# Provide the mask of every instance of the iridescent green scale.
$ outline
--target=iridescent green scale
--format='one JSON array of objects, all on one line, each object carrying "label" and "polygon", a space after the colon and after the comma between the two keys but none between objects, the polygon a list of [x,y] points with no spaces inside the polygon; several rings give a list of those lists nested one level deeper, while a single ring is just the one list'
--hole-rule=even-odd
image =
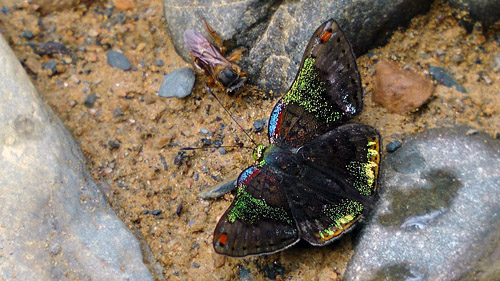
[{"label": "iridescent green scale", "polygon": [[238,190],[231,205],[219,221],[214,232],[214,248],[217,253],[238,257],[273,253],[286,249],[302,239],[316,246],[322,246],[332,242],[351,229],[369,213],[375,201],[376,184],[380,160],[379,148],[380,138],[378,132],[372,127],[358,123],[347,122],[362,110],[362,92],[361,81],[352,48],[335,21],[329,20],[321,25],[313,35],[307,47],[298,73],[289,90],[276,104],[271,114],[268,129],[270,146],[259,145],[254,152],[255,163],[241,173],[237,181]]}]

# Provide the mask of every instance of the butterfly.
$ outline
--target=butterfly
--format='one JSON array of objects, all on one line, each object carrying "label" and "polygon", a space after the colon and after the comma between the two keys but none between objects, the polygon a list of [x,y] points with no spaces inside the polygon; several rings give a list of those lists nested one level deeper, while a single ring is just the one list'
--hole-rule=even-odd
[{"label": "butterfly", "polygon": [[217,253],[235,257],[269,254],[284,250],[302,239],[315,246],[322,246],[332,242],[350,230],[369,213],[375,203],[376,186],[380,160],[380,136],[375,128],[360,123],[346,122],[361,112],[363,105],[361,80],[351,45],[335,21],[331,19],[321,25],[312,36],[306,49],[296,78],[287,92],[277,103],[271,113],[268,128],[269,146],[260,145],[255,148],[253,155],[255,162],[238,176],[236,195],[232,203],[220,219],[214,231],[213,247]]}]

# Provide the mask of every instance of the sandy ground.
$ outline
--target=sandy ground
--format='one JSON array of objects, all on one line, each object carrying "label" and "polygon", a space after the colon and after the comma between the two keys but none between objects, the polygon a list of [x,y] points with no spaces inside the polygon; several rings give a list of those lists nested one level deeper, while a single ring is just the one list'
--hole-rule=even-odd
[{"label": "sandy ground", "polygon": [[[237,174],[252,163],[251,149],[226,147],[227,154],[220,153],[218,148],[189,151],[179,166],[173,162],[182,147],[201,147],[201,138],[223,141],[223,145],[233,145],[240,141],[250,148],[252,143],[231,120],[220,105],[202,89],[204,77],[198,77],[193,94],[184,100],[157,97],[163,75],[175,69],[189,65],[176,54],[168,36],[162,16],[162,3],[158,0],[141,0],[124,12],[115,8],[110,17],[106,15],[107,4],[95,2],[89,6],[81,5],[44,16],[40,16],[42,2],[13,6],[14,1],[0,0],[0,5],[11,9],[7,15],[0,13],[0,31],[9,43],[45,99],[57,113],[81,145],[95,180],[102,182],[112,206],[123,221],[152,250],[147,255],[157,279],[180,280],[211,279],[232,280],[240,274],[244,279],[249,269],[252,280],[280,278],[288,280],[323,280],[341,278],[353,250],[352,241],[356,234],[350,234],[329,246],[316,248],[301,244],[283,252],[264,257],[240,259],[224,258],[215,254],[212,248],[212,232],[218,219],[230,204],[233,194],[228,194],[217,200],[203,200],[196,197],[199,192]],[[393,140],[433,127],[466,124],[497,137],[500,133],[500,70],[494,70],[494,57],[500,55],[500,42],[496,42],[493,29],[484,35],[479,27],[469,34],[459,24],[454,15],[460,14],[439,1],[427,15],[415,17],[409,28],[395,33],[387,45],[359,58],[358,63],[366,92],[365,109],[358,121],[377,127],[383,138],[384,145]],[[425,75],[429,65],[439,66],[449,71],[468,90],[467,95],[439,84],[428,102],[416,111],[402,115],[389,113],[370,99],[374,90],[374,65],[381,60],[395,60],[403,67]],[[251,130],[254,120],[267,119],[276,100],[266,99],[269,95],[249,86],[242,94],[231,97],[219,92],[220,100],[257,143],[267,143],[266,130],[256,133]],[[125,71],[110,67],[105,60],[108,49],[121,50],[131,62],[134,69]],[[70,52],[39,56],[35,51],[40,44],[49,41],[63,42]],[[57,73],[42,69],[42,64],[52,60],[57,63]],[[83,102],[88,94],[96,94],[97,100],[91,109]],[[25,30],[31,31],[34,37],[30,40],[22,36]],[[199,132],[202,128],[209,131],[209,135]],[[164,62],[163,67],[157,64],[158,58]]]}]

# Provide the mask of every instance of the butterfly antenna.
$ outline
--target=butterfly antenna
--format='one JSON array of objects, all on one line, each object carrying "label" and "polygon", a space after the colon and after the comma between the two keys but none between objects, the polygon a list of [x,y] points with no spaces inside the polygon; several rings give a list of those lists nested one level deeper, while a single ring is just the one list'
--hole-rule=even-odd
[{"label": "butterfly antenna", "polygon": [[205,87],[210,94],[212,95],[225,111],[237,125],[245,134],[251,141],[254,145],[255,146],[257,146],[256,142],[253,139],[243,128],[236,120],[233,116],[226,108],[218,98],[212,91],[205,82]]},{"label": "butterfly antenna", "polygon": [[200,149],[217,148],[236,148],[234,147],[248,149],[253,149],[252,147],[248,147],[241,145],[229,145],[227,146],[223,146],[213,147],[209,146],[201,147],[184,147],[179,150],[196,150]]}]

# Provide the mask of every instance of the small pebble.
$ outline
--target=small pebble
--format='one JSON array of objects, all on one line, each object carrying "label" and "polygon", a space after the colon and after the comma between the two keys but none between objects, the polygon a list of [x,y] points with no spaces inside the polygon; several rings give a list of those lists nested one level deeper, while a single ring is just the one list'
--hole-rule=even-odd
[{"label": "small pebble", "polygon": [[107,52],[107,62],[110,66],[119,68],[120,69],[125,70],[125,71],[130,69],[131,65],[128,59],[121,53],[117,51],[111,50]]},{"label": "small pebble", "polygon": [[180,203],[179,203],[176,209],[176,215],[179,216],[180,216],[183,208],[182,202]]},{"label": "small pebble", "polygon": [[9,10],[6,6],[2,6],[1,9],[2,13],[5,14],[12,12],[10,10],[10,8]]},{"label": "small pebble", "polygon": [[390,153],[394,152],[402,146],[402,144],[398,139],[387,144],[386,149],[386,151]]},{"label": "small pebble", "polygon": [[200,128],[200,133],[204,134],[208,134],[209,133],[208,129],[204,128]]},{"label": "small pebble", "polygon": [[192,266],[195,268],[200,268],[200,265],[198,263],[194,262],[193,261]]},{"label": "small pebble", "polygon": [[469,135],[474,135],[478,133],[478,130],[476,129],[469,129],[468,131],[467,129],[466,135],[471,136]]},{"label": "small pebble", "polygon": [[223,155],[227,154],[227,152],[224,148],[220,148],[219,151],[220,154]]},{"label": "small pebble", "polygon": [[107,15],[105,16],[110,17],[112,15],[114,8],[115,7],[106,7],[104,11],[104,15]]},{"label": "small pebble", "polygon": [[194,249],[199,249],[200,247],[201,246],[197,243],[194,243],[193,246]]},{"label": "small pebble", "polygon": [[449,88],[453,87],[458,91],[462,93],[467,93],[465,88],[461,85],[450,75],[446,72],[443,68],[435,66],[430,66],[429,68],[429,72],[432,77],[439,83],[446,87],[450,87]]},{"label": "small pebble", "polygon": [[222,146],[223,142],[222,140],[217,139],[216,141],[215,139],[213,143],[215,147],[219,147]]},{"label": "small pebble", "polygon": [[185,151],[182,151],[182,150],[178,152],[174,159],[174,164],[178,166],[182,165],[183,161],[188,157],[185,155]]},{"label": "small pebble", "polygon": [[69,53],[64,43],[51,41],[41,43],[39,47],[35,49],[35,52],[40,55],[45,55],[58,54],[62,53],[63,54],[67,54]]},{"label": "small pebble", "polygon": [[46,69],[50,70],[50,71],[49,75],[51,76],[56,74],[57,72],[57,66],[54,60],[51,59],[49,62],[43,62],[42,65],[42,69]]},{"label": "small pebble", "polygon": [[23,33],[23,37],[29,40],[33,38],[33,33],[29,30],[24,30]]},{"label": "small pebble", "polygon": [[186,97],[191,94],[191,91],[194,85],[195,80],[195,76],[192,68],[185,68],[177,69],[168,74],[164,76],[163,81],[158,92],[159,96],[168,98],[173,97],[182,98]]},{"label": "small pebble", "polygon": [[162,154],[159,154],[160,160],[160,161],[162,164],[163,168],[165,171],[168,170],[168,165],[166,161],[166,160]]},{"label": "small pebble", "polygon": [[114,118],[116,118],[124,116],[124,113],[120,108],[116,108],[114,111],[114,115],[113,113]]},{"label": "small pebble", "polygon": [[156,60],[157,66],[161,67],[164,66],[164,61],[160,59],[158,59]]},{"label": "small pebble", "polygon": [[84,105],[88,108],[93,108],[95,104],[95,102],[97,98],[95,94],[87,94],[84,100]]},{"label": "small pebble", "polygon": [[499,71],[500,69],[500,55],[496,55],[494,58],[493,64],[493,68],[495,71]]},{"label": "small pebble", "polygon": [[107,142],[109,143],[108,144],[110,148],[110,150],[118,149],[120,146],[120,144],[119,140],[111,140]]},{"label": "small pebble", "polygon": [[160,215],[162,211],[157,209],[156,209],[152,211],[151,210],[151,214],[156,216]]},{"label": "small pebble", "polygon": [[202,142],[202,146],[208,146],[212,144],[212,143],[211,139],[203,138],[201,138],[200,141]]},{"label": "small pebble", "polygon": [[255,132],[259,132],[263,130],[265,125],[266,125],[267,121],[266,119],[258,119],[260,120],[255,120],[253,123],[253,127]]}]

